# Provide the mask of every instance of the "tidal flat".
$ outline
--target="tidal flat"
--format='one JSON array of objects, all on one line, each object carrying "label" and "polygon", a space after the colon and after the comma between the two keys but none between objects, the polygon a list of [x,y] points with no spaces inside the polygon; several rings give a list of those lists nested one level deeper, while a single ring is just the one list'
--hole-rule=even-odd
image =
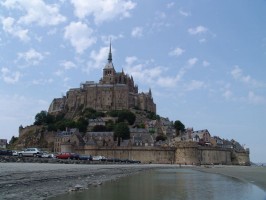
[{"label": "tidal flat", "polygon": [[83,164],[62,164],[40,163],[0,163],[0,189],[1,199],[30,199],[48,199],[63,194],[73,193],[91,188],[101,188],[105,183],[116,182],[123,177],[139,174],[141,172],[153,171],[159,169],[184,169],[195,170],[208,173],[224,175],[228,177],[232,177],[258,186],[266,192],[266,167],[260,167],[228,166],[186,166],[172,165],[150,164],[133,164],[129,165],[121,164],[99,165],[93,164],[89,165]]}]

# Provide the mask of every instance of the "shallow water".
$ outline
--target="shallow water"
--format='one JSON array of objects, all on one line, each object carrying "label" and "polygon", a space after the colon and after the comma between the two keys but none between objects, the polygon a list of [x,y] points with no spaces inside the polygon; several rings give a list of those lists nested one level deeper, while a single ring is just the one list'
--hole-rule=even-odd
[{"label": "shallow water", "polygon": [[53,199],[62,200],[86,200],[84,199],[102,200],[106,199],[111,200],[133,200],[137,199],[139,200],[143,199],[162,200],[193,200],[197,199],[222,200],[226,199],[231,200],[266,200],[266,193],[255,185],[232,178],[226,177],[221,175],[201,172],[188,169],[178,169],[160,169],[142,173],[132,176],[123,178],[117,181],[108,182],[101,186],[97,187],[92,187],[85,191],[68,194],[59,196]]}]

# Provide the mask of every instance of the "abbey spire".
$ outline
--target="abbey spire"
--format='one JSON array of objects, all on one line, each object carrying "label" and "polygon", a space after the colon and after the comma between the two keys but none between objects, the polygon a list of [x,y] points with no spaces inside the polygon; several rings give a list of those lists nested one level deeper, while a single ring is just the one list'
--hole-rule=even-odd
[{"label": "abbey spire", "polygon": [[109,49],[108,60],[107,64],[105,65],[105,69],[114,69],[114,67],[112,61],[112,55],[111,46],[111,42],[110,40],[110,45]]},{"label": "abbey spire", "polygon": [[112,62],[112,58],[111,45],[111,40],[110,43],[109,52],[108,59],[108,63],[111,63]]}]

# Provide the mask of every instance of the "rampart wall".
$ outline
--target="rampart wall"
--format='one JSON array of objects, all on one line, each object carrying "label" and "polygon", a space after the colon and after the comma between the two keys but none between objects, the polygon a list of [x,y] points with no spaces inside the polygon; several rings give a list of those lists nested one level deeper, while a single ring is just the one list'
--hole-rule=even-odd
[{"label": "rampart wall", "polygon": [[237,152],[231,149],[222,149],[210,147],[200,147],[195,143],[183,143],[178,144],[174,147],[163,148],[161,147],[124,147],[108,148],[106,147],[98,148],[91,146],[85,146],[81,148],[75,149],[75,151],[81,154],[92,155],[100,155],[104,156],[108,158],[113,158],[126,159],[139,160],[143,163],[151,163],[174,164],[201,165],[215,164],[232,165],[249,165],[250,162],[249,157],[249,152]]},{"label": "rampart wall", "polygon": [[102,148],[98,148],[87,146],[83,147],[85,148],[76,149],[76,153],[77,152],[81,154],[92,155],[99,155],[104,156],[108,158],[131,159],[129,160],[139,160],[143,163],[153,163],[170,164],[174,163],[175,153],[175,148],[163,148],[163,149],[159,147],[124,147],[108,148],[106,147]]}]

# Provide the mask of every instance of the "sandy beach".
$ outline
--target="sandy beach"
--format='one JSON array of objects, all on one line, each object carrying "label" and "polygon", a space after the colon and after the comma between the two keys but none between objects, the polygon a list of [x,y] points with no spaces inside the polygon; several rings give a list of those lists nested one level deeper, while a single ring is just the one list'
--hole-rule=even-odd
[{"label": "sandy beach", "polygon": [[[107,181],[114,181],[121,177],[130,175],[146,170],[163,167],[167,167],[164,165],[144,165],[140,164],[126,165],[96,165],[60,164],[38,163],[0,163],[0,192],[1,196],[0,199],[10,199],[14,200],[19,199],[29,199],[27,200],[45,199],[64,193],[78,189],[85,189],[89,187],[96,187]],[[174,167],[173,165],[168,167]]]},{"label": "sandy beach", "polygon": [[256,185],[265,191],[266,191],[266,167],[252,166],[211,166],[205,167],[204,166],[195,168],[197,170],[210,173],[215,173],[223,175],[230,177],[239,179],[243,181],[247,181],[248,182]]}]

